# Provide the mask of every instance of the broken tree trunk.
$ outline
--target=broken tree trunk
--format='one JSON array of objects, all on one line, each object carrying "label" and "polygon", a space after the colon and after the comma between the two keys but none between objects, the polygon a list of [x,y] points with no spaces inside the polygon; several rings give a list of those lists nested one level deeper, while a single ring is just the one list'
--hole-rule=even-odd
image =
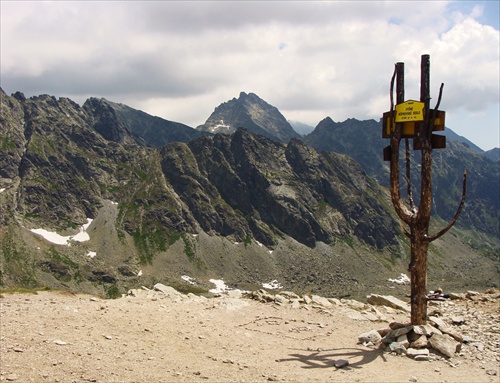
[{"label": "broken tree trunk", "polygon": [[[466,189],[466,172],[464,171],[462,199],[452,221],[443,229],[434,236],[429,236],[428,232],[430,223],[432,200],[432,133],[439,104],[441,99],[443,84],[441,86],[437,105],[433,111],[430,110],[430,55],[421,55],[421,77],[420,100],[424,105],[424,119],[416,130],[415,137],[420,142],[421,158],[421,178],[419,207],[415,206],[411,192],[412,188],[410,177],[410,157],[408,153],[408,143],[406,147],[406,179],[409,201],[409,209],[405,204],[400,192],[399,182],[400,178],[399,163],[399,154],[404,122],[395,123],[395,128],[391,136],[390,177],[390,185],[391,199],[396,212],[402,222],[401,226],[406,236],[410,238],[411,248],[409,270],[411,274],[411,323],[415,325],[426,324],[427,314],[427,265],[429,243],[438,238],[449,230],[456,221],[465,201]],[[391,114],[393,110],[393,92],[394,80],[396,77],[396,101],[398,105],[404,102],[404,63],[397,63],[391,83]],[[409,231],[404,227],[405,223],[409,227]]]}]

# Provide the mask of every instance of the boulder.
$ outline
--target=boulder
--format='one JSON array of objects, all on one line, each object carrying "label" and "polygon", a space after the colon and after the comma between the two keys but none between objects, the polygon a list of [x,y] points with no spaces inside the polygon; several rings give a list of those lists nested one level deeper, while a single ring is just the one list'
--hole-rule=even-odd
[{"label": "boulder", "polygon": [[441,318],[433,316],[428,317],[429,321],[434,323],[439,329],[447,327],[447,325]]},{"label": "boulder", "polygon": [[347,360],[337,360],[333,362],[334,366],[334,367],[338,368],[342,368],[347,366],[349,365],[349,361]]},{"label": "boulder", "polygon": [[392,331],[390,335],[396,338],[409,332],[413,329],[413,326],[408,326],[400,328],[399,328]]},{"label": "boulder", "polygon": [[284,296],[280,294],[276,294],[274,298],[276,304],[281,305],[283,305],[289,303],[289,299]]},{"label": "boulder", "polygon": [[430,336],[435,333],[441,334],[442,332],[438,329],[430,325],[416,325],[412,327],[415,334],[422,335]]},{"label": "boulder", "polygon": [[406,354],[409,357],[414,358],[417,356],[429,356],[429,350],[427,349],[422,349],[408,348]]},{"label": "boulder", "polygon": [[428,339],[426,335],[420,335],[419,337],[410,344],[410,347],[414,349],[420,349],[427,348],[428,346]]},{"label": "boulder", "polygon": [[404,354],[408,351],[407,350],[404,344],[400,342],[392,342],[391,344],[390,342],[388,349],[389,347],[390,352],[394,352],[397,354]]},{"label": "boulder", "polygon": [[409,326],[411,325],[410,323],[393,322],[389,323],[390,330],[395,330],[400,328]]},{"label": "boulder", "polygon": [[393,330],[390,328],[385,328],[377,330],[378,333],[383,337],[390,333]]},{"label": "boulder", "polygon": [[391,307],[397,309],[408,312],[410,312],[410,305],[404,302],[399,299],[392,296],[385,296],[376,294],[372,294],[367,297],[367,303],[374,305],[379,305]]},{"label": "boulder", "polygon": [[403,335],[398,336],[396,340],[396,343],[400,343],[404,345],[405,349],[406,348],[410,347],[410,344],[407,337],[407,334],[403,334]]},{"label": "boulder", "polygon": [[463,343],[463,336],[458,332],[452,328],[450,327],[443,327],[445,328],[441,328],[441,330],[443,334],[447,334],[454,338],[457,342],[462,343]]},{"label": "boulder", "polygon": [[378,331],[374,330],[369,331],[358,336],[358,343],[363,344],[370,343],[370,341],[373,345],[377,345],[381,343],[382,339],[382,338]]},{"label": "boulder", "polygon": [[450,293],[450,299],[453,300],[465,300],[466,298],[466,294],[464,293]]},{"label": "boulder", "polygon": [[158,283],[153,286],[154,290],[162,293],[166,296],[174,300],[181,300],[186,297],[185,296],[185,295],[179,292],[173,288],[169,286],[164,285],[160,283]]},{"label": "boulder", "polygon": [[429,339],[429,344],[433,349],[450,358],[454,357],[456,352],[460,351],[461,344],[457,342],[450,336],[446,334],[441,335],[439,334],[433,334]]},{"label": "boulder", "polygon": [[247,296],[252,299],[256,300],[263,303],[270,302],[274,302],[275,298],[275,296],[262,289],[260,290],[250,292]]},{"label": "boulder", "polygon": [[290,300],[294,299],[299,300],[300,300],[300,296],[293,292],[289,291],[282,291],[278,294]]},{"label": "boulder", "polygon": [[441,332],[449,335],[455,339],[457,341],[461,343],[463,342],[463,338],[461,334],[456,331],[452,328],[447,325],[443,320],[437,317],[431,316],[428,320],[436,324]]},{"label": "boulder", "polygon": [[316,295],[311,295],[311,300],[313,304],[317,304],[326,307],[328,307],[332,306],[332,303],[326,298]]},{"label": "boulder", "polygon": [[460,316],[455,316],[451,318],[452,324],[457,325],[461,325],[465,323],[465,321],[464,317]]}]

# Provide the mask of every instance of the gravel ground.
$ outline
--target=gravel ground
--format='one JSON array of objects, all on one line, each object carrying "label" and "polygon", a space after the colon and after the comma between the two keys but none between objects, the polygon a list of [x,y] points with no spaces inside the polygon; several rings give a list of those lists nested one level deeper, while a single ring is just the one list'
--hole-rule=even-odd
[{"label": "gravel ground", "polygon": [[[4,293],[0,303],[0,381],[33,382],[262,382],[270,381],[307,382],[499,382],[500,350],[499,300],[492,295],[481,294],[471,299],[435,303],[428,309],[440,311],[444,318],[462,316],[465,322],[456,329],[479,342],[474,345],[463,344],[461,352],[451,359],[431,353],[431,361],[419,361],[385,352],[381,348],[367,347],[357,344],[358,334],[386,327],[390,321],[407,321],[408,314],[398,310],[377,306],[378,320],[364,319],[362,305],[353,301],[340,301],[327,307],[313,304],[294,306],[289,304],[261,303],[254,300],[224,296],[215,299],[143,290],[132,290],[129,295],[115,300],[105,300],[88,295],[76,295],[64,292],[45,291],[34,294]],[[338,368],[334,365],[343,360],[349,361],[349,366]]]}]

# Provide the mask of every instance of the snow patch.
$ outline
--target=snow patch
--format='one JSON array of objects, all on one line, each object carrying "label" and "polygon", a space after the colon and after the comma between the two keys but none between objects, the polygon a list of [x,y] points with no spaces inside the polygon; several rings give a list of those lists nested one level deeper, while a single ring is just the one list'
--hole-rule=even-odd
[{"label": "snow patch", "polygon": [[143,272],[144,271],[140,270],[137,275],[138,276],[142,276]]},{"label": "snow patch", "polygon": [[209,281],[215,285],[215,288],[208,291],[215,294],[220,293],[225,293],[229,291],[231,291],[230,290],[223,280],[210,279]]},{"label": "snow patch", "polygon": [[388,281],[394,283],[402,285],[405,285],[411,282],[410,278],[405,274],[403,273],[401,273],[400,277],[395,279],[388,279]]},{"label": "snow patch", "polygon": [[94,258],[96,256],[96,252],[90,251],[88,251],[87,256],[91,258]]},{"label": "snow patch", "polygon": [[0,188],[0,193],[1,193],[7,189],[5,188]]},{"label": "snow patch", "polygon": [[231,292],[239,293],[244,294],[242,293],[246,293],[249,291],[245,291],[228,287],[223,280],[211,279],[209,281],[214,284],[215,284],[215,288],[208,291],[214,294],[219,294],[223,293],[227,294]]},{"label": "snow patch", "polygon": [[214,125],[214,126],[209,129],[211,133],[213,133],[217,132],[221,129],[228,131],[231,129],[231,126],[224,123],[223,119],[219,120],[219,124]]},{"label": "snow patch", "polygon": [[263,283],[262,286],[263,288],[275,290],[276,289],[281,289],[284,287],[276,280],[274,280],[268,283]]},{"label": "snow patch", "polygon": [[79,227],[79,232],[75,235],[67,236],[63,236],[55,232],[51,232],[44,229],[31,229],[30,231],[41,236],[48,241],[55,244],[70,246],[71,241],[84,242],[91,239],[86,231],[92,222],[93,219],[87,218],[87,223]]},{"label": "snow patch", "polygon": [[182,279],[192,285],[196,285],[195,279],[191,277],[186,275],[182,275],[181,278]]}]

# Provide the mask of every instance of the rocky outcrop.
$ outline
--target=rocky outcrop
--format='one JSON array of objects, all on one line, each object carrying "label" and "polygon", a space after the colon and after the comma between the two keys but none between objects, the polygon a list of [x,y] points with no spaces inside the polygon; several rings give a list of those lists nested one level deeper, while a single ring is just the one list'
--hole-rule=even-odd
[{"label": "rocky outcrop", "polygon": [[119,120],[115,111],[104,99],[90,98],[84,103],[83,108],[87,113],[89,123],[94,130],[107,140],[119,143],[128,144],[138,143],[138,136],[134,136],[123,122]]},{"label": "rocky outcrop", "polygon": [[311,247],[318,241],[329,243],[342,236],[355,235],[371,246],[382,248],[394,243],[396,227],[388,214],[376,198],[377,186],[366,178],[357,164],[345,157],[333,154],[322,155],[297,140],[291,140],[288,145],[280,144],[240,129],[231,136],[221,135],[199,139],[186,144],[168,145],[161,150],[163,173],[176,192],[189,208],[201,228],[206,232],[232,236],[241,242],[248,234],[270,248],[276,245],[276,238],[287,235]]},{"label": "rocky outcrop", "polygon": [[[500,188],[500,162],[492,160],[488,155],[468,141],[457,135],[447,128],[444,133],[447,137],[446,149],[433,151],[433,214],[447,221],[453,217],[461,197],[463,170],[467,169],[467,191],[466,204],[456,225],[464,227],[473,227],[475,231],[479,231],[498,237],[500,233],[500,200],[497,195]],[[341,122],[335,122],[328,117],[320,122],[313,132],[304,137],[304,142],[319,151],[328,151],[345,154],[356,160],[369,176],[376,178],[381,185],[388,186],[389,180],[389,167],[388,162],[383,161],[383,148],[390,144],[387,140],[382,138],[380,121],[370,120],[360,121],[352,118]],[[417,203],[420,195],[420,169],[420,151],[412,150],[411,176],[414,189],[413,195]]]},{"label": "rocky outcrop", "polygon": [[234,98],[231,100],[218,106],[204,124],[197,127],[199,131],[214,133],[232,134],[239,128],[247,129],[250,132],[255,133],[280,142],[287,142],[293,138],[300,138],[299,134],[295,132],[283,115],[274,107],[270,105],[253,93],[249,93],[241,92],[238,99]]},{"label": "rocky outcrop", "polygon": [[374,305],[380,305],[394,308],[402,310],[409,312],[410,308],[409,304],[404,302],[399,299],[392,296],[384,296],[376,294],[370,294],[367,298],[367,303]]},{"label": "rocky outcrop", "polygon": [[[416,360],[428,361],[442,356],[449,360],[465,354],[474,354],[479,361],[485,357],[494,359],[496,344],[494,340],[498,327],[498,322],[495,318],[495,312],[491,312],[490,307],[497,305],[500,297],[497,290],[491,289],[483,293],[471,292],[464,294],[449,294],[454,297],[455,303],[448,300],[429,302],[428,316],[428,324],[422,325],[411,325],[407,323],[391,322],[388,328],[373,330],[359,335],[358,342],[364,345],[385,348],[385,351],[400,355],[405,355]],[[374,293],[366,301],[373,304],[382,305],[389,304],[385,307],[394,307],[393,302],[396,298],[388,296],[383,299],[373,299]],[[489,346],[490,350],[485,354],[485,343]],[[457,301],[464,302],[457,305]]]},{"label": "rocky outcrop", "polygon": [[142,139],[148,145],[152,147],[161,147],[167,144],[175,142],[187,142],[203,136],[210,135],[210,133],[197,130],[184,124],[167,120],[156,116],[152,116],[142,111],[134,109],[126,105],[115,103],[101,98],[101,103],[110,107],[114,110],[119,121],[124,124],[133,135]]}]

